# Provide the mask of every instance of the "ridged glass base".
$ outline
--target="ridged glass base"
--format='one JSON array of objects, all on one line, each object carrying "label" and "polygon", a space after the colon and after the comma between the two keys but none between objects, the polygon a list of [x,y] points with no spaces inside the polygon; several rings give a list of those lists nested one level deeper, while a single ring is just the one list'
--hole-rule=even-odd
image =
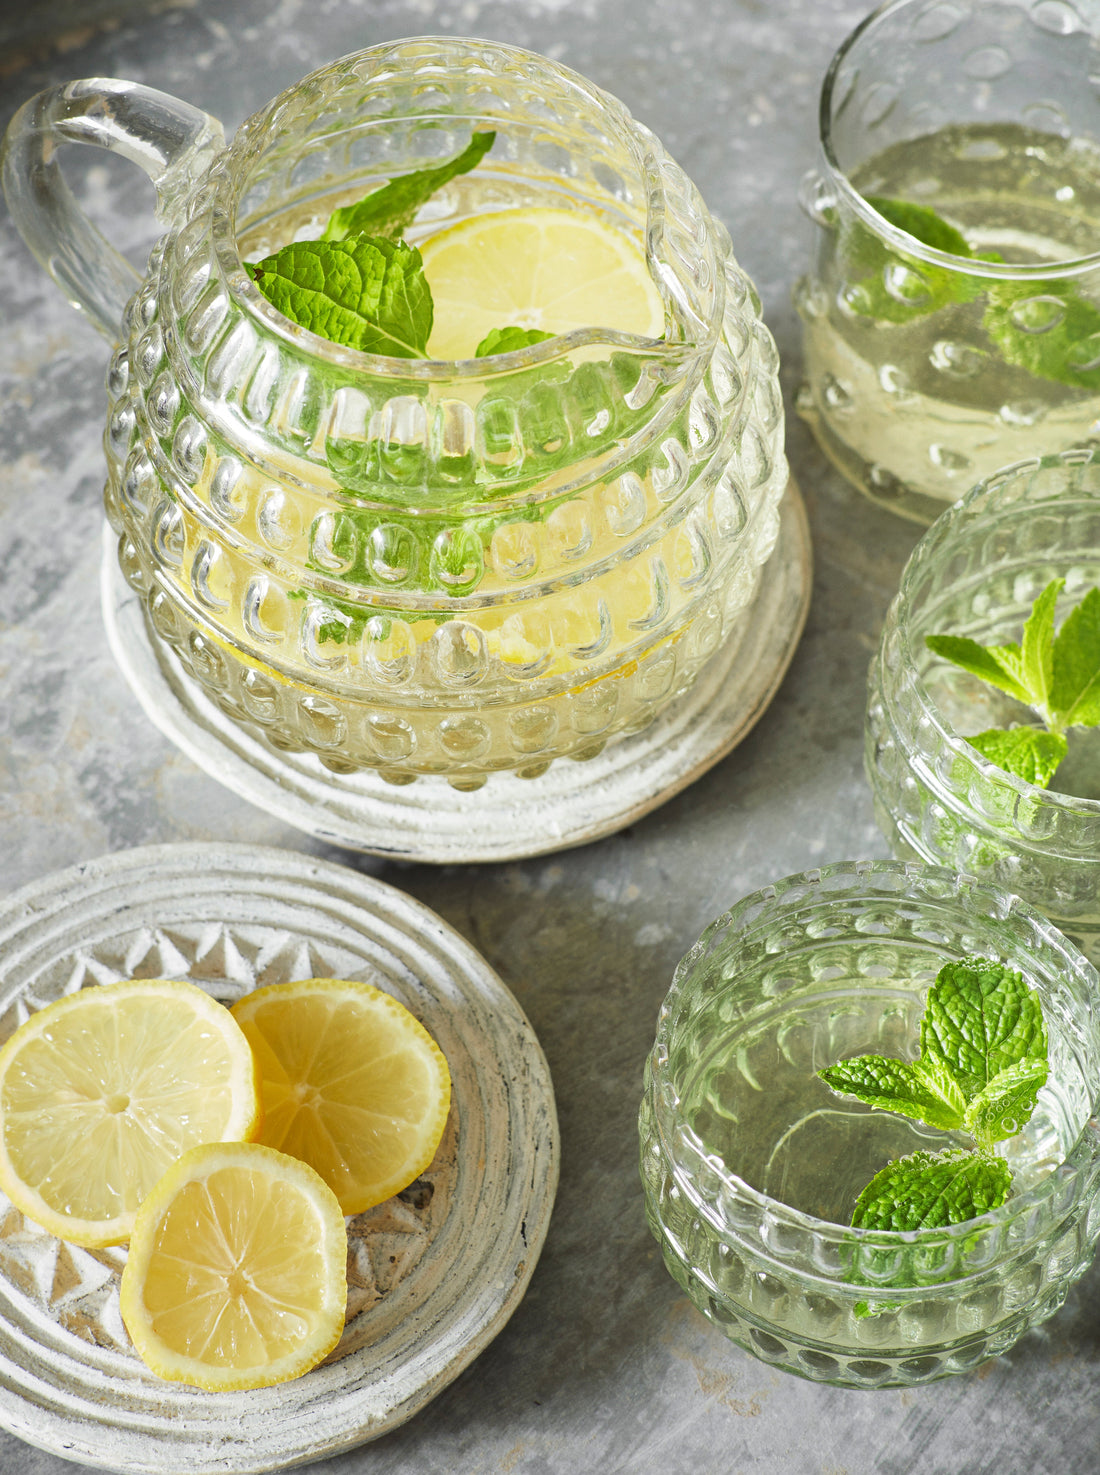
[{"label": "ridged glass base", "polygon": [[251,802],[315,837],[352,849],[432,863],[511,860],[577,845],[616,831],[658,806],[711,767],[743,738],[770,703],[794,653],[808,610],[811,576],[809,532],[800,495],[792,481],[783,499],[778,544],[762,574],[758,596],[744,617],[744,633],[711,659],[691,689],[642,731],[615,739],[584,762],[558,761],[539,777],[524,779],[503,772],[475,792],[462,792],[436,776],[403,787],[388,782],[377,772],[334,773],[311,754],[278,752],[257,732],[230,718],[185,674],[170,649],[151,639],[139,600],[118,571],[115,536],[106,531],[102,575],[102,604],[109,640],[119,666],[151,720],[208,774]]}]

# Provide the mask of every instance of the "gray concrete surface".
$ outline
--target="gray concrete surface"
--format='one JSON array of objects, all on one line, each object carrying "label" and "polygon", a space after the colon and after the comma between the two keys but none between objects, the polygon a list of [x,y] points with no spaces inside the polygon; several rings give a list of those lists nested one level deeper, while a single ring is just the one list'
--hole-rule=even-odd
[{"label": "gray concrete surface", "polygon": [[[433,1404],[397,1433],[326,1463],[326,1475],[941,1475],[1093,1475],[1099,1466],[1100,1272],[1085,1277],[1057,1318],[972,1376],[909,1392],[859,1393],[820,1387],[774,1371],[729,1344],[686,1302],[664,1270],[643,1221],[633,1129],[644,1058],[673,966],[712,915],[768,880],[824,861],[883,854],[860,764],[865,670],[889,598],[918,531],[867,505],[841,484],[791,413],[789,452],[810,508],[818,570],[808,630],[777,700],[745,744],[687,792],[629,831],[579,851],[517,865],[434,870],[324,853],[394,882],[435,908],[477,946],[508,983],[538,1030],[554,1075],[564,1143],[560,1193],[547,1245],[525,1301],[495,1344]],[[184,96],[235,126],[258,105],[323,61],[370,43],[413,33],[478,34],[522,44],[564,60],[622,98],[695,177],[758,286],[782,356],[789,411],[801,358],[789,291],[808,254],[810,231],[794,202],[798,180],[814,155],[817,90],[830,54],[864,9],[844,0],[191,0],[117,10],[101,24],[70,2],[54,12],[75,27],[21,54],[9,38],[0,65],[0,124],[34,90],[74,76],[127,76]],[[0,890],[106,851],[148,842],[216,838],[320,848],[229,795],[168,745],[144,717],[111,664],[97,603],[105,345],[65,304],[0,216]],[[145,177],[97,154],[81,175],[81,198],[137,260],[153,235]],[[76,1467],[0,1433],[2,1475],[63,1475]]]}]

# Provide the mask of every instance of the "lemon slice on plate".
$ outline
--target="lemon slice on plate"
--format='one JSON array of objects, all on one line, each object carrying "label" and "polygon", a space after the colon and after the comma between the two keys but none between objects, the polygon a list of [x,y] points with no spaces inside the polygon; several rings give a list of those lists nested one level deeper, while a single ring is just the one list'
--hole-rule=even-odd
[{"label": "lemon slice on plate", "polygon": [[392,1196],[413,1181],[432,1161],[446,1123],[450,1102],[450,1075],[440,1048],[414,1016],[389,994],[362,982],[314,979],[260,988],[234,1004],[232,1012],[253,1049],[260,1070],[264,1120],[261,1141],[311,1165],[336,1194],[344,1215],[359,1213]]},{"label": "lemon slice on plate", "polygon": [[123,1321],[142,1359],[160,1377],[216,1391],[263,1387],[296,1377],[317,1364],[339,1341],[345,1317],[347,1237],[343,1218],[333,1192],[303,1163],[255,1143],[209,1144],[189,1150],[156,1184],[137,1214],[121,1284],[120,1303]]},{"label": "lemon slice on plate", "polygon": [[664,333],[664,306],[647,268],[644,251],[632,238],[592,213],[554,208],[532,208],[484,214],[464,221],[420,243],[424,269],[434,302],[433,330],[427,347],[435,359],[468,359],[491,329],[515,326],[561,335],[579,328],[607,328],[656,339]]},{"label": "lemon slice on plate", "polygon": [[259,1127],[258,1076],[248,1043],[227,1009],[194,985],[182,982],[140,980],[88,988],[54,1002],[28,1019],[0,1049],[0,1186],[19,1210],[56,1236],[87,1247],[125,1242],[138,1206],[173,1161],[198,1143],[249,1138]]}]

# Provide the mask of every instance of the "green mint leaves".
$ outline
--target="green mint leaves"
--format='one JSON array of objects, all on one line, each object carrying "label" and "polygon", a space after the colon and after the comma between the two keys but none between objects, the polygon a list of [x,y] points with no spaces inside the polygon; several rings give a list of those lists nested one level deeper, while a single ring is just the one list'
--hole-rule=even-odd
[{"label": "green mint leaves", "polygon": [[866,201],[890,224],[912,236],[923,244],[946,253],[967,258],[973,255],[964,235],[929,207],[906,201],[877,196],[869,196]]},{"label": "green mint leaves", "polygon": [[320,240],[292,242],[258,263],[246,263],[246,270],[269,301],[290,320],[339,345],[377,354],[406,358],[425,358],[433,321],[433,303],[419,251],[399,239],[424,203],[444,184],[475,167],[494,144],[495,132],[478,132],[463,152],[440,166],[397,177],[353,205],[334,211]]},{"label": "green mint leaves", "polygon": [[1038,596],[1026,621],[1020,644],[986,647],[969,638],[946,635],[926,636],[926,645],[934,653],[1034,709],[1047,729],[1028,727],[988,730],[966,740],[997,765],[1039,787],[1047,787],[1067,751],[1066,728],[1100,726],[1100,589],[1090,589],[1055,634],[1055,607],[1066,580],[1054,579]]},{"label": "green mint leaves", "polygon": [[968,742],[997,766],[1040,788],[1047,788],[1068,751],[1068,743],[1064,736],[1029,727],[1020,727],[1011,729],[991,729],[968,738]]},{"label": "green mint leaves", "polygon": [[937,1155],[919,1151],[884,1168],[861,1193],[852,1216],[852,1226],[867,1229],[905,1231],[959,1224],[1002,1205],[1011,1189],[1011,1172],[1004,1160],[981,1153],[955,1149]]},{"label": "green mint leaves", "polygon": [[[946,1070],[956,1080],[968,1105],[989,1089],[1001,1073],[1025,1060],[1046,1060],[1047,1044],[1039,997],[1023,983],[1022,975],[999,963],[977,958],[968,958],[942,966],[929,993],[921,1026],[921,1056]],[[1000,1138],[984,1139],[974,1133],[980,1145],[988,1146]]]},{"label": "green mint leaves", "polygon": [[1080,296],[1073,282],[1067,280],[999,281],[991,285],[982,325],[1005,361],[1038,377],[1092,391],[1100,387],[1100,310]]},{"label": "green mint leaves", "polygon": [[495,354],[511,352],[548,340],[555,335],[536,329],[527,329],[517,326],[508,326],[491,330],[475,349],[475,357],[480,358]]},{"label": "green mint leaves", "polygon": [[944,964],[930,991],[921,1024],[921,1054],[915,1063],[867,1054],[817,1072],[830,1088],[881,1109],[897,1112],[941,1130],[965,1131],[975,1140],[976,1152],[954,1149],[938,1154],[919,1152],[893,1162],[875,1176],[858,1199],[852,1222],[855,1227],[886,1229],[934,1228],[964,1221],[1003,1203],[1011,1187],[1011,1174],[1005,1162],[992,1154],[994,1144],[1017,1134],[1029,1120],[1048,1073],[1046,1036],[1039,999],[1018,973],[1000,963],[974,957]]},{"label": "green mint leaves", "polygon": [[[894,250],[854,218],[843,226],[839,248],[850,284],[845,293],[845,302],[852,313],[897,324],[923,317],[953,302],[971,301],[982,292],[981,280],[948,268],[936,266]],[[962,234],[928,206],[877,196],[867,196],[867,203],[891,224],[927,246],[964,259],[1000,259],[996,254],[975,256]]]},{"label": "green mint leaves", "polygon": [[[857,219],[844,223],[838,248],[849,284],[844,299],[852,313],[899,325],[927,315],[953,303],[965,303],[987,294],[981,326],[1004,361],[1035,376],[1085,390],[1100,389],[1100,309],[1083,297],[1072,280],[1006,280],[981,277],[933,265],[890,248]],[[961,232],[928,206],[879,196],[864,197],[883,219],[924,245],[965,260],[1002,262],[999,252],[974,252]]]},{"label": "green mint leaves", "polygon": [[396,239],[401,237],[423,205],[440,189],[457,176],[473,170],[492,147],[496,136],[492,131],[475,132],[466,149],[456,157],[435,168],[416,171],[394,178],[353,205],[338,208],[329,219],[322,237],[326,241],[339,241],[356,234],[380,235]]},{"label": "green mint leaves", "polygon": [[291,243],[248,269],[265,296],[289,319],[337,344],[377,354],[408,358],[424,357],[432,326],[433,307],[418,251],[402,242],[362,236],[337,242],[305,241]]}]

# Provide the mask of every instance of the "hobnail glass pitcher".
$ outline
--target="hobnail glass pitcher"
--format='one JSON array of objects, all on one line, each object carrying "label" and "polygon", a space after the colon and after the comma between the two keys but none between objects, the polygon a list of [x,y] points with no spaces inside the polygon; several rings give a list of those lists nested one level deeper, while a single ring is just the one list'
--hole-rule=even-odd
[{"label": "hobnail glass pitcher", "polygon": [[[722,643],[737,639],[778,530],[778,503],[787,480],[776,352],[752,288],[692,183],[619,102],[553,61],[494,42],[420,37],[363,50],[316,71],[247,120],[227,148],[218,122],[186,104],[134,83],[92,78],[40,93],[14,119],[5,144],[5,192],[24,239],[74,303],[116,344],[108,372],[106,505],[125,577],[143,599],[151,640],[165,643],[222,709],[284,750],[313,752],[337,774],[370,767],[395,783],[434,773],[473,789],[496,769],[534,778],[556,757],[593,757],[613,734],[638,731],[687,688]],[[396,175],[450,158],[486,127],[498,134],[490,156],[431,200],[429,226],[409,231],[410,240],[482,212],[540,205],[591,212],[638,241],[666,309],[661,340],[592,327],[513,352],[460,362],[387,358],[338,346],[287,320],[260,293],[243,266],[290,240],[317,236],[332,210]],[[79,212],[53,157],[62,141],[96,143],[140,164],[155,182],[163,226],[143,282]]]}]

